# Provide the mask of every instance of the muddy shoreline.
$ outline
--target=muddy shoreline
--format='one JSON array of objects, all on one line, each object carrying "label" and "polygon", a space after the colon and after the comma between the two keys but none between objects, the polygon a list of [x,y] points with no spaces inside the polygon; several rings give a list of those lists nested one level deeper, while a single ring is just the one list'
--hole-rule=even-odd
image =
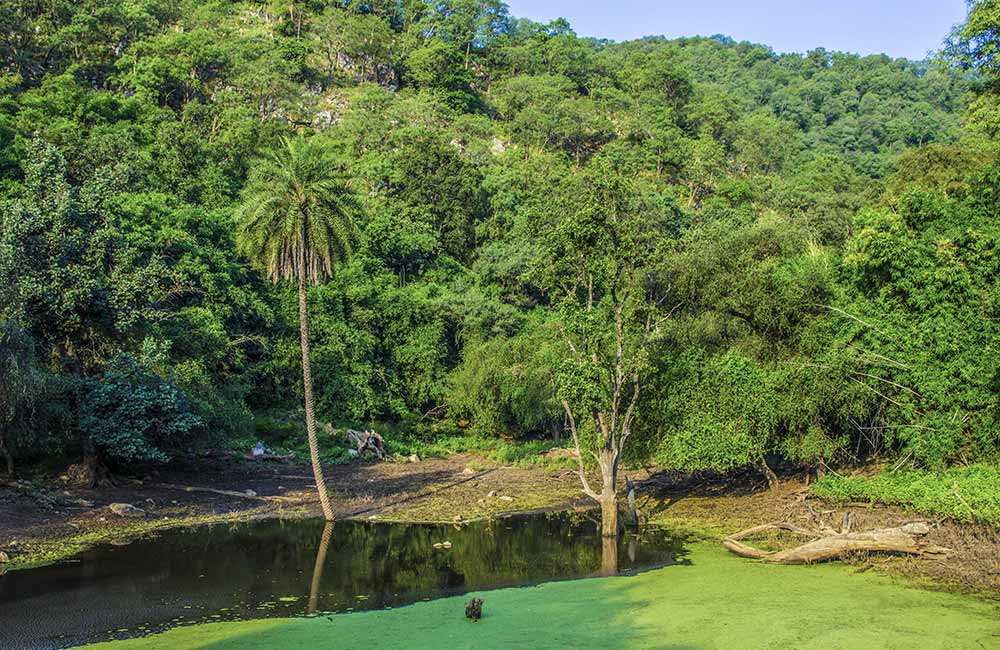
[{"label": "muddy shoreline", "polygon": [[[99,543],[125,543],[137,537],[179,527],[260,519],[320,517],[308,465],[261,462],[229,463],[209,460],[195,468],[147,475],[139,479],[120,479],[117,486],[90,490],[65,487],[54,481],[0,487],[0,548],[11,560],[0,571],[22,569],[59,561]],[[582,494],[575,472],[493,466],[475,455],[463,454],[441,459],[428,459],[413,463],[353,464],[327,467],[327,479],[339,518],[418,522],[473,521],[507,514],[592,506]],[[722,477],[711,475],[684,476],[644,471],[631,477],[637,482],[640,509],[646,522],[674,527],[700,539],[717,540],[729,533],[764,522],[788,521],[836,528],[847,512],[855,529],[887,527],[926,518],[895,507],[833,504],[811,496],[806,483],[792,476],[770,491],[752,474]],[[858,571],[874,570],[917,581],[920,585],[1000,600],[1000,531],[992,527],[933,520],[932,542],[955,550],[947,559],[882,556],[860,556],[846,560]],[[118,517],[108,507],[113,503],[126,503],[143,510],[141,517]],[[201,490],[244,493],[245,497]]]},{"label": "muddy shoreline", "polygon": [[[28,568],[58,561],[96,544],[125,542],[138,536],[178,527],[261,519],[322,517],[308,464],[261,462],[223,463],[210,460],[192,469],[159,472],[138,478],[117,478],[116,486],[87,489],[65,486],[56,481],[23,481],[15,485],[0,485],[0,548],[10,560],[0,571]],[[324,469],[338,518],[423,522],[447,522],[482,519],[501,514],[588,505],[572,472],[545,473],[536,470],[490,466],[478,457],[463,454],[441,459],[428,459],[415,462],[339,465]],[[127,504],[143,511],[138,517],[122,517],[111,511],[111,504]]]}]

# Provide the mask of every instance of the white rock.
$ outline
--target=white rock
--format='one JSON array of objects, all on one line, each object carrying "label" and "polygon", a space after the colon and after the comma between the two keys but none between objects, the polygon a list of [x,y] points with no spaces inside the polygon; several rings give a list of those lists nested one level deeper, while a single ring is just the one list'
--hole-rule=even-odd
[{"label": "white rock", "polygon": [[113,503],[108,506],[109,510],[114,514],[120,517],[129,518],[140,518],[145,517],[145,511],[130,504],[124,503]]}]

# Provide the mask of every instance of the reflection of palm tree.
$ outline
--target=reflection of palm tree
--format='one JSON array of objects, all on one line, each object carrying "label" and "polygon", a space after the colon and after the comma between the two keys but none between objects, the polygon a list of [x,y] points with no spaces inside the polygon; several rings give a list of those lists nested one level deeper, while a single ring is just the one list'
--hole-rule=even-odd
[{"label": "reflection of palm tree", "polygon": [[319,592],[319,588],[322,581],[323,570],[326,560],[327,552],[333,530],[333,524],[327,520],[324,526],[316,556],[307,610],[307,614],[315,614],[318,608]]}]

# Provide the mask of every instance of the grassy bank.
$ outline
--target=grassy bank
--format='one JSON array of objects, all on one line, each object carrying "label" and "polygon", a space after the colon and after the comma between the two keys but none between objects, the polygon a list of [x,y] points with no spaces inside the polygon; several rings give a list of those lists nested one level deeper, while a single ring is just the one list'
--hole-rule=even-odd
[{"label": "grassy bank", "polygon": [[602,648],[606,650],[769,648],[882,649],[978,650],[1000,646],[1000,613],[995,605],[956,595],[914,589],[872,573],[857,574],[842,566],[787,567],[762,565],[733,558],[714,546],[696,545],[691,548],[688,566],[675,566],[634,576],[551,583],[535,587],[485,592],[485,618],[477,624],[463,619],[464,597],[448,598],[397,609],[306,619],[284,619],[201,625],[174,629],[159,636],[90,646],[91,650],[289,650],[295,648],[330,649],[368,647],[390,650],[522,648]]},{"label": "grassy bank", "polygon": [[812,491],[818,496],[840,502],[862,502],[898,505],[929,516],[944,516],[965,522],[978,522],[1000,526],[1000,470],[983,464],[939,472],[916,471],[888,472],[872,477],[843,477],[829,474],[815,484]]}]

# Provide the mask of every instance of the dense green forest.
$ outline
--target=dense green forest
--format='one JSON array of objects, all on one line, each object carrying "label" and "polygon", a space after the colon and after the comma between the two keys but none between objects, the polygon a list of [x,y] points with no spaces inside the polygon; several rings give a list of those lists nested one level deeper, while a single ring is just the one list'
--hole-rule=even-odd
[{"label": "dense green forest", "polygon": [[[574,310],[561,295],[568,281],[589,277],[574,260],[615,260],[658,300],[626,318],[655,318],[657,326],[633,355],[642,387],[629,456],[675,469],[731,469],[771,459],[816,468],[883,458],[916,469],[994,463],[1000,454],[1000,167],[997,158],[1000,2],[978,1],[937,59],[920,62],[815,50],[799,56],[720,36],[618,43],[578,37],[564,20],[542,25],[513,17],[499,0],[318,0],[255,2],[232,0],[20,0],[0,5],[0,448],[10,464],[97,451],[114,467],[182,459],[210,447],[298,434],[302,399],[297,295],[294,283],[270,283],[268,263],[239,235],[248,202],[266,200],[276,150],[307,146],[335,184],[351,223],[329,276],[308,291],[317,417],[339,425],[384,427],[391,443],[470,436],[531,440],[566,436],[566,394],[584,402],[604,385],[568,350],[567,337],[609,321],[617,295],[608,282],[594,311]],[[609,236],[594,225],[601,210],[630,215],[636,236]]]}]

